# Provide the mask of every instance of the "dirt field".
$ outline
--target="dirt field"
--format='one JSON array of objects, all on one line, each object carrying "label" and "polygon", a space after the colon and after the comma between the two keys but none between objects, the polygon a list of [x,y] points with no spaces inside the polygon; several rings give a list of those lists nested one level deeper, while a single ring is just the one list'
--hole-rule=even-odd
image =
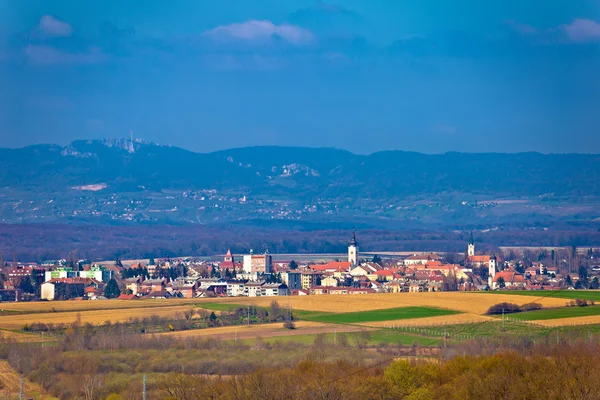
[{"label": "dirt field", "polygon": [[283,323],[263,324],[259,324],[247,326],[220,327],[197,330],[182,331],[162,333],[157,335],[166,335],[180,338],[201,337],[205,338],[212,337],[222,340],[248,339],[252,338],[261,337],[266,338],[270,337],[291,336],[311,334],[330,333],[335,331],[340,333],[345,332],[357,332],[364,329],[371,330],[357,326],[339,325],[305,321],[296,321],[296,329],[292,330],[283,328]]},{"label": "dirt field", "polygon": [[[9,399],[18,398],[20,389],[20,378],[14,370],[9,365],[7,361],[0,361],[0,379],[4,385],[2,389],[0,389],[0,397]],[[24,393],[26,398],[39,399],[52,399],[54,398],[45,394],[42,388],[35,384],[30,382],[25,378],[24,385]]]},{"label": "dirt field", "polygon": [[[428,292],[426,293],[374,294],[364,295],[332,295],[298,296],[285,297],[276,299],[281,306],[290,306],[294,309],[329,312],[347,312],[373,310],[397,307],[418,306],[444,308],[472,314],[484,314],[492,305],[503,302],[515,303],[520,305],[531,302],[541,303],[545,307],[563,307],[566,299],[554,298],[539,299],[532,296],[528,297],[516,295],[511,295],[462,292]],[[258,297],[260,298],[240,299],[239,304],[251,304],[268,307],[275,298],[267,297]],[[233,298],[231,302],[236,302]]]},{"label": "dirt field", "polygon": [[191,306],[181,305],[179,306],[173,305],[169,307],[136,308],[128,309],[100,310],[73,312],[52,312],[32,314],[5,315],[0,317],[0,328],[12,330],[22,329],[26,324],[30,324],[38,322],[58,324],[63,323],[69,324],[75,321],[80,314],[82,323],[101,324],[110,319],[111,323],[128,321],[131,318],[142,318],[154,315],[162,317],[172,316],[177,313],[182,313],[189,310]]}]

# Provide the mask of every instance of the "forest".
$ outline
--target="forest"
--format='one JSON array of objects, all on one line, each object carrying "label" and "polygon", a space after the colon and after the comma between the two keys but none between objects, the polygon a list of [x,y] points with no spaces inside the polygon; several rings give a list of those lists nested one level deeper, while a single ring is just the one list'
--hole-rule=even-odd
[{"label": "forest", "polygon": [[[152,225],[118,226],[51,224],[0,224],[0,248],[4,261],[14,260],[38,262],[66,258],[70,252],[76,252],[79,258],[94,260],[136,259],[157,257],[200,256],[223,254],[230,248],[234,254],[245,254],[251,249],[260,252],[267,250],[273,254],[306,253],[345,253],[351,236],[349,230],[306,230],[227,226],[196,226]],[[456,230],[389,230],[371,229],[357,230],[362,252],[401,251],[435,251],[464,252],[471,227],[457,227]],[[600,231],[592,229],[555,229],[549,230],[502,229],[476,233],[478,250],[487,251],[497,251],[497,246],[563,246],[600,247]]]}]

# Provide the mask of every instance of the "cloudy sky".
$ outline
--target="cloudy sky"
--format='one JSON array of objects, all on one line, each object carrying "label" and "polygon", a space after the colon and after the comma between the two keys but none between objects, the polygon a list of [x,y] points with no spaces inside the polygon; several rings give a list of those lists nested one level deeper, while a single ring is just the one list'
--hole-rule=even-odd
[{"label": "cloudy sky", "polygon": [[368,0],[333,0],[329,3],[310,0],[163,0],[82,2],[78,0],[7,0],[0,3],[0,147],[19,147],[36,143],[66,143],[77,139],[128,137],[131,128],[136,137],[202,152],[251,145],[284,145],[343,148],[359,153],[396,149],[435,153],[450,151],[483,152],[512,152],[523,151],[600,153],[600,0],[506,0],[494,2],[475,0]]}]

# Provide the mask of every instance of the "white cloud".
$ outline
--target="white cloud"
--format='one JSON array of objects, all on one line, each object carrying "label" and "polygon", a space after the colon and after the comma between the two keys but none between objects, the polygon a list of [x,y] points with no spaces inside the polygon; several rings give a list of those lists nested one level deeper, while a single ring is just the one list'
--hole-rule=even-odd
[{"label": "white cloud", "polygon": [[102,62],[107,60],[107,55],[103,53],[98,48],[92,47],[85,52],[77,53],[70,53],[59,50],[51,46],[43,45],[29,45],[24,50],[25,53],[33,63],[40,64],[93,64]]},{"label": "white cloud", "polygon": [[309,43],[314,40],[314,35],[309,31],[298,26],[285,24],[277,25],[267,20],[260,21],[258,20],[251,20],[246,22],[220,26],[205,32],[203,35],[218,40],[223,40],[258,41],[265,41],[277,37],[296,45],[301,45]]},{"label": "white cloud", "polygon": [[71,25],[66,22],[60,20],[49,15],[45,15],[41,17],[38,28],[41,32],[48,36],[59,37],[69,37],[72,33],[72,29]]},{"label": "white cloud", "polygon": [[575,19],[572,23],[567,25],[563,25],[562,28],[570,40],[576,42],[583,42],[600,41],[600,23],[591,20],[585,19]]}]

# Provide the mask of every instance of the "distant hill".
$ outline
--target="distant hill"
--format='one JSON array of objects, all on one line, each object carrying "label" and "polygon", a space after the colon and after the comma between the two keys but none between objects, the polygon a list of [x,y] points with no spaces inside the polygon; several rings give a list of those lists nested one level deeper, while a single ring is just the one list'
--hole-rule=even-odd
[{"label": "distant hill", "polygon": [[39,145],[16,149],[0,149],[0,223],[83,222],[110,224],[168,223],[173,224],[234,224],[248,226],[271,226],[308,229],[356,226],[392,229],[419,229],[429,227],[491,226],[512,225],[542,227],[558,222],[580,227],[582,223],[592,228],[600,223],[600,155],[519,153],[515,154],[488,153],[484,154],[451,153],[432,155],[400,151],[387,151],[366,155],[357,155],[344,150],[328,148],[264,147],[239,148],[207,153],[199,153],[137,140],[112,139],[108,140],[76,141],[65,147],[54,145]]},{"label": "distant hill", "polygon": [[242,190],[249,193],[303,195],[341,196],[355,198],[372,198],[446,192],[475,193],[493,196],[582,195],[600,195],[600,155],[519,153],[515,154],[488,153],[484,154],[452,153],[429,155],[400,151],[387,151],[366,155],[357,155],[343,150],[326,148],[262,147],[239,148],[209,153],[195,153],[180,148],[139,141],[131,143],[126,139],[95,141],[76,141],[65,147],[53,145],[39,145],[16,149],[0,149],[0,186],[20,189],[60,191],[70,187],[105,183],[110,190],[134,190],[142,187],[153,190],[174,189],[199,189]]}]

